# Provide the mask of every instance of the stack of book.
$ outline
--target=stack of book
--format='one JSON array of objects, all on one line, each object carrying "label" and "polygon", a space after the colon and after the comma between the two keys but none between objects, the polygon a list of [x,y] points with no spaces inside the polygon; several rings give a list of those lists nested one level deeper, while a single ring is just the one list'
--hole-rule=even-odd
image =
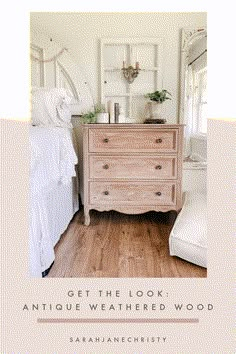
[{"label": "stack of book", "polygon": [[166,123],[166,119],[156,119],[152,118],[154,119],[147,119],[143,122],[146,124],[164,124]]}]

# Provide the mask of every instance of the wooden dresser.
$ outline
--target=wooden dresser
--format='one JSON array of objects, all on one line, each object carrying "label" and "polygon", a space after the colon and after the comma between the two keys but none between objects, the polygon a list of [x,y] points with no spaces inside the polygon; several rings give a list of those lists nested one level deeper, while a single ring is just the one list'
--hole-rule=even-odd
[{"label": "wooden dresser", "polygon": [[84,124],[83,129],[83,171],[85,225],[90,225],[89,210],[94,209],[101,211],[115,210],[126,214],[143,213],[151,210],[164,212],[172,210],[180,211],[182,204],[182,161],[183,125],[149,124]]}]

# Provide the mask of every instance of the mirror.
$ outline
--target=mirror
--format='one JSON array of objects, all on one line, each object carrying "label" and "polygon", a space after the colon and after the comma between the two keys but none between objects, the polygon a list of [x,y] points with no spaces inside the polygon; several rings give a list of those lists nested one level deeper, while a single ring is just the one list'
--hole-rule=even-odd
[{"label": "mirror", "polygon": [[192,30],[182,29],[181,53],[180,86],[180,95],[179,118],[179,122],[186,125],[185,134],[185,156],[189,156],[190,152],[190,140],[192,136],[206,136],[207,128],[207,111],[206,113],[207,105],[207,32],[205,27]]}]

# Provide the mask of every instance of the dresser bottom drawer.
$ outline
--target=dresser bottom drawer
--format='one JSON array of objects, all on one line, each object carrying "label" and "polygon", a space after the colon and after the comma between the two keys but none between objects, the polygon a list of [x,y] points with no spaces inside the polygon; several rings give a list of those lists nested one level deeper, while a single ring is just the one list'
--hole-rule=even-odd
[{"label": "dresser bottom drawer", "polygon": [[159,182],[90,182],[89,185],[89,201],[90,205],[99,203],[103,205],[116,203],[124,205],[138,205],[142,206],[155,205],[176,205],[176,184],[173,182],[163,182],[159,181]]}]

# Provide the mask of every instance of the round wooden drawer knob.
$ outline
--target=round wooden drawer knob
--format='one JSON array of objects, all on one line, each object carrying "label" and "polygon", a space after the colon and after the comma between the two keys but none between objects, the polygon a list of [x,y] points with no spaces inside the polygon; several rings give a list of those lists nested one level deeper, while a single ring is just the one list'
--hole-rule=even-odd
[{"label": "round wooden drawer knob", "polygon": [[106,163],[103,167],[104,169],[108,169],[109,167],[108,163],[107,165]]},{"label": "round wooden drawer knob", "polygon": [[104,195],[109,195],[109,192],[108,191],[104,191]]},{"label": "round wooden drawer knob", "polygon": [[159,139],[156,139],[156,143],[162,143],[162,139],[161,138],[157,138]]},{"label": "round wooden drawer knob", "polygon": [[160,192],[156,192],[157,197],[158,196],[161,196],[162,193]]},{"label": "round wooden drawer knob", "polygon": [[160,169],[158,170],[162,169],[162,166],[161,165],[157,165],[156,167],[155,165],[155,169]]},{"label": "round wooden drawer knob", "polygon": [[109,139],[108,138],[104,138],[103,142],[106,143],[110,142],[109,141]]}]

